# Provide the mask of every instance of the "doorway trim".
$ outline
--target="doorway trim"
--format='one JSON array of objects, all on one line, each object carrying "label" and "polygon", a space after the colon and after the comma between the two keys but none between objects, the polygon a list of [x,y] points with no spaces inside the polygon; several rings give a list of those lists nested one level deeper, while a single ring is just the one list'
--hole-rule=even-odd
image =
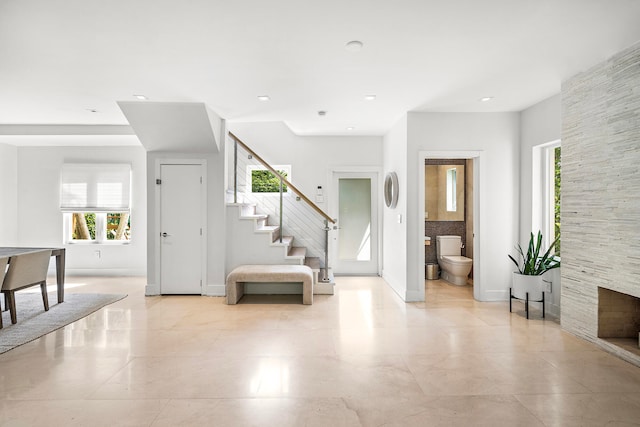
[{"label": "doorway trim", "polygon": [[161,194],[160,187],[155,180],[160,179],[161,165],[199,165],[202,178],[201,192],[200,196],[202,201],[201,206],[202,231],[203,237],[201,241],[200,249],[202,258],[201,273],[202,281],[201,294],[206,295],[205,291],[207,282],[207,263],[208,265],[207,252],[208,221],[207,212],[207,159],[189,159],[185,158],[181,159],[162,158],[156,159],[154,171],[154,225],[153,229],[154,243],[154,255],[155,265],[154,272],[156,279],[156,293],[146,293],[146,295],[160,295],[161,285],[161,241],[160,237],[161,229],[161,223],[160,219],[161,211]]},{"label": "doorway trim", "polygon": [[[416,217],[422,237],[425,235],[424,209],[425,205],[425,161],[428,159],[468,159],[473,160],[473,186],[474,190],[473,199],[473,262],[474,300],[482,300],[481,260],[480,243],[481,239],[480,230],[480,172],[482,155],[482,151],[453,150],[451,151],[419,151],[418,160],[418,170],[419,180],[418,203]],[[426,281],[424,263],[425,255],[424,240],[420,237],[416,249],[420,259],[419,274],[419,283],[423,283]]]},{"label": "doorway trim", "polygon": [[[327,210],[332,217],[337,218],[337,208],[338,189],[334,182],[334,173],[366,173],[375,175],[376,179],[376,186],[374,190],[378,195],[378,199],[379,203],[375,206],[377,217],[377,236],[378,240],[377,251],[377,275],[381,277],[382,265],[382,225],[383,203],[379,202],[383,200],[383,183],[381,182],[382,168],[377,166],[336,166],[328,168],[327,180],[329,192],[327,200]],[[330,244],[331,255],[329,259],[331,268],[335,259],[335,245]],[[331,233],[338,232],[334,228],[329,235],[329,239],[333,239]],[[338,228],[341,225],[337,224]]]}]

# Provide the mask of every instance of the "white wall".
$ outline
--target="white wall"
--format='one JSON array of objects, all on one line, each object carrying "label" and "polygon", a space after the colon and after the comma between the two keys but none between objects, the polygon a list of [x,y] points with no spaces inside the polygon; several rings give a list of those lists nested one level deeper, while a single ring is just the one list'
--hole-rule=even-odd
[{"label": "white wall", "polygon": [[17,222],[17,185],[18,181],[17,168],[17,148],[14,146],[0,143],[0,246],[16,246],[18,241]]},{"label": "white wall", "polygon": [[[424,300],[424,286],[421,299],[419,295],[412,298],[407,297],[407,215],[408,186],[407,165],[407,117],[405,114],[383,138],[383,176],[392,171],[397,174],[399,187],[398,202],[395,209],[390,209],[385,205],[383,209],[382,264],[382,274],[384,279],[405,301],[416,300]],[[401,214],[402,222],[397,221]]]},{"label": "white wall", "polygon": [[[539,196],[532,193],[534,172],[532,168],[533,162],[533,147],[559,140],[561,135],[561,96],[559,94],[540,102],[521,112],[521,122],[520,139],[521,143],[520,170],[520,237],[519,242],[524,245],[528,242],[531,230],[535,232],[539,229],[539,225],[532,224],[532,214],[534,207],[534,203],[540,203]],[[540,210],[538,205],[535,209]]]},{"label": "white wall", "polygon": [[[18,245],[23,246],[45,246],[60,247],[63,243],[63,217],[59,207],[60,179],[60,170],[64,162],[93,163],[130,163],[132,167],[132,200],[131,211],[132,239],[130,244],[120,245],[75,244],[67,245],[66,266],[68,274],[119,275],[144,275],[146,270],[146,222],[145,153],[142,147],[18,147],[17,152],[17,210],[19,214],[17,221]],[[97,250],[101,250],[101,257],[97,258],[93,253]]]},{"label": "white wall", "polygon": [[[534,192],[534,179],[542,179],[539,172],[534,169],[533,147],[560,140],[562,123],[561,96],[559,94],[540,102],[521,112],[520,144],[521,148],[520,159],[520,222],[519,243],[524,246],[528,243],[531,232],[535,232],[540,229],[541,195]],[[559,269],[547,273],[547,279],[553,282],[551,295],[547,295],[546,312],[555,317],[560,317],[561,275]]]},{"label": "white wall", "polygon": [[508,291],[511,281],[511,266],[507,257],[518,238],[519,200],[519,113],[409,113],[407,124],[407,261],[407,295],[419,295],[424,292],[423,271],[425,262],[419,257],[422,253],[424,225],[424,208],[418,205],[424,190],[424,182],[420,180],[418,160],[421,151],[476,151],[481,153],[479,162],[473,165],[479,168],[476,172],[480,182],[474,183],[474,189],[479,192],[479,205],[476,210],[479,217],[479,228],[475,232],[480,238],[479,252],[475,253],[475,261],[480,260],[480,277],[474,276],[475,280],[480,282],[480,292],[474,289],[476,298],[483,301],[508,300]]}]

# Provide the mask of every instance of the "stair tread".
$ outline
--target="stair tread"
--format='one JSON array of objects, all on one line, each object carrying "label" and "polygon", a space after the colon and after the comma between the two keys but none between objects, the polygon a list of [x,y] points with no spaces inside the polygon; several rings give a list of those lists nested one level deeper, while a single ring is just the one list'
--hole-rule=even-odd
[{"label": "stair tread", "polygon": [[249,207],[249,208],[258,206],[254,203],[245,203],[239,202],[235,203],[231,202],[226,202],[226,205],[229,206],[239,206],[237,207],[245,208]]},{"label": "stair tread", "polygon": [[293,237],[291,236],[283,236],[282,238],[282,242],[280,242],[279,238],[276,238],[273,242],[273,244],[278,245],[283,245],[283,246],[287,245],[287,246],[291,244],[293,240]]},{"label": "stair tread", "polygon": [[279,229],[279,226],[275,225],[268,225],[264,224],[261,228],[258,229],[262,229],[275,230]]},{"label": "stair tread", "polygon": [[267,225],[265,225],[261,227],[256,229],[257,232],[276,232],[278,229],[279,231],[279,226]]},{"label": "stair tread", "polygon": [[306,248],[304,247],[291,247],[290,251],[289,252],[288,257],[305,257],[306,253]]},{"label": "stair tread", "polygon": [[268,215],[264,214],[244,214],[239,217],[242,219],[264,219],[268,218]]},{"label": "stair tread", "polygon": [[320,267],[320,258],[316,257],[307,257],[305,258],[305,262],[304,264],[308,266],[313,270],[315,271],[319,271]]}]

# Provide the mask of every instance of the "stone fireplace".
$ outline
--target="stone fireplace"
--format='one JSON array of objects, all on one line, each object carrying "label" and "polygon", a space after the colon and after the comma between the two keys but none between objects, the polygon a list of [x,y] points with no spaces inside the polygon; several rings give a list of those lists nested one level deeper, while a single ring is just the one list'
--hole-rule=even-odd
[{"label": "stone fireplace", "polygon": [[640,42],[564,81],[562,85],[562,199],[561,214],[562,234],[561,323],[564,329],[588,340],[640,367],[640,352],[638,348],[640,281],[640,155],[638,147],[640,132],[638,121],[640,107]]}]

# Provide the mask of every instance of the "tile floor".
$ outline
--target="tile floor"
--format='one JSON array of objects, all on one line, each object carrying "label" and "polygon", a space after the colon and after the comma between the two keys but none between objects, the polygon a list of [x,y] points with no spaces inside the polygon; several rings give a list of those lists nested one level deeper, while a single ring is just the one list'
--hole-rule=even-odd
[{"label": "tile floor", "polygon": [[0,356],[0,426],[180,426],[199,425],[224,426],[564,426],[619,426],[640,425],[640,369],[601,351],[593,345],[562,331],[553,320],[541,320],[536,310],[531,320],[524,319],[522,304],[510,315],[507,303],[475,303],[470,287],[455,287],[439,281],[427,281],[426,303],[404,304],[380,278],[338,277],[335,296],[315,296],[314,306],[301,306],[301,296],[246,296],[238,306],[226,306],[221,298],[180,296],[144,297],[144,278],[68,278],[69,292],[128,293],[128,297],[60,330]]}]

